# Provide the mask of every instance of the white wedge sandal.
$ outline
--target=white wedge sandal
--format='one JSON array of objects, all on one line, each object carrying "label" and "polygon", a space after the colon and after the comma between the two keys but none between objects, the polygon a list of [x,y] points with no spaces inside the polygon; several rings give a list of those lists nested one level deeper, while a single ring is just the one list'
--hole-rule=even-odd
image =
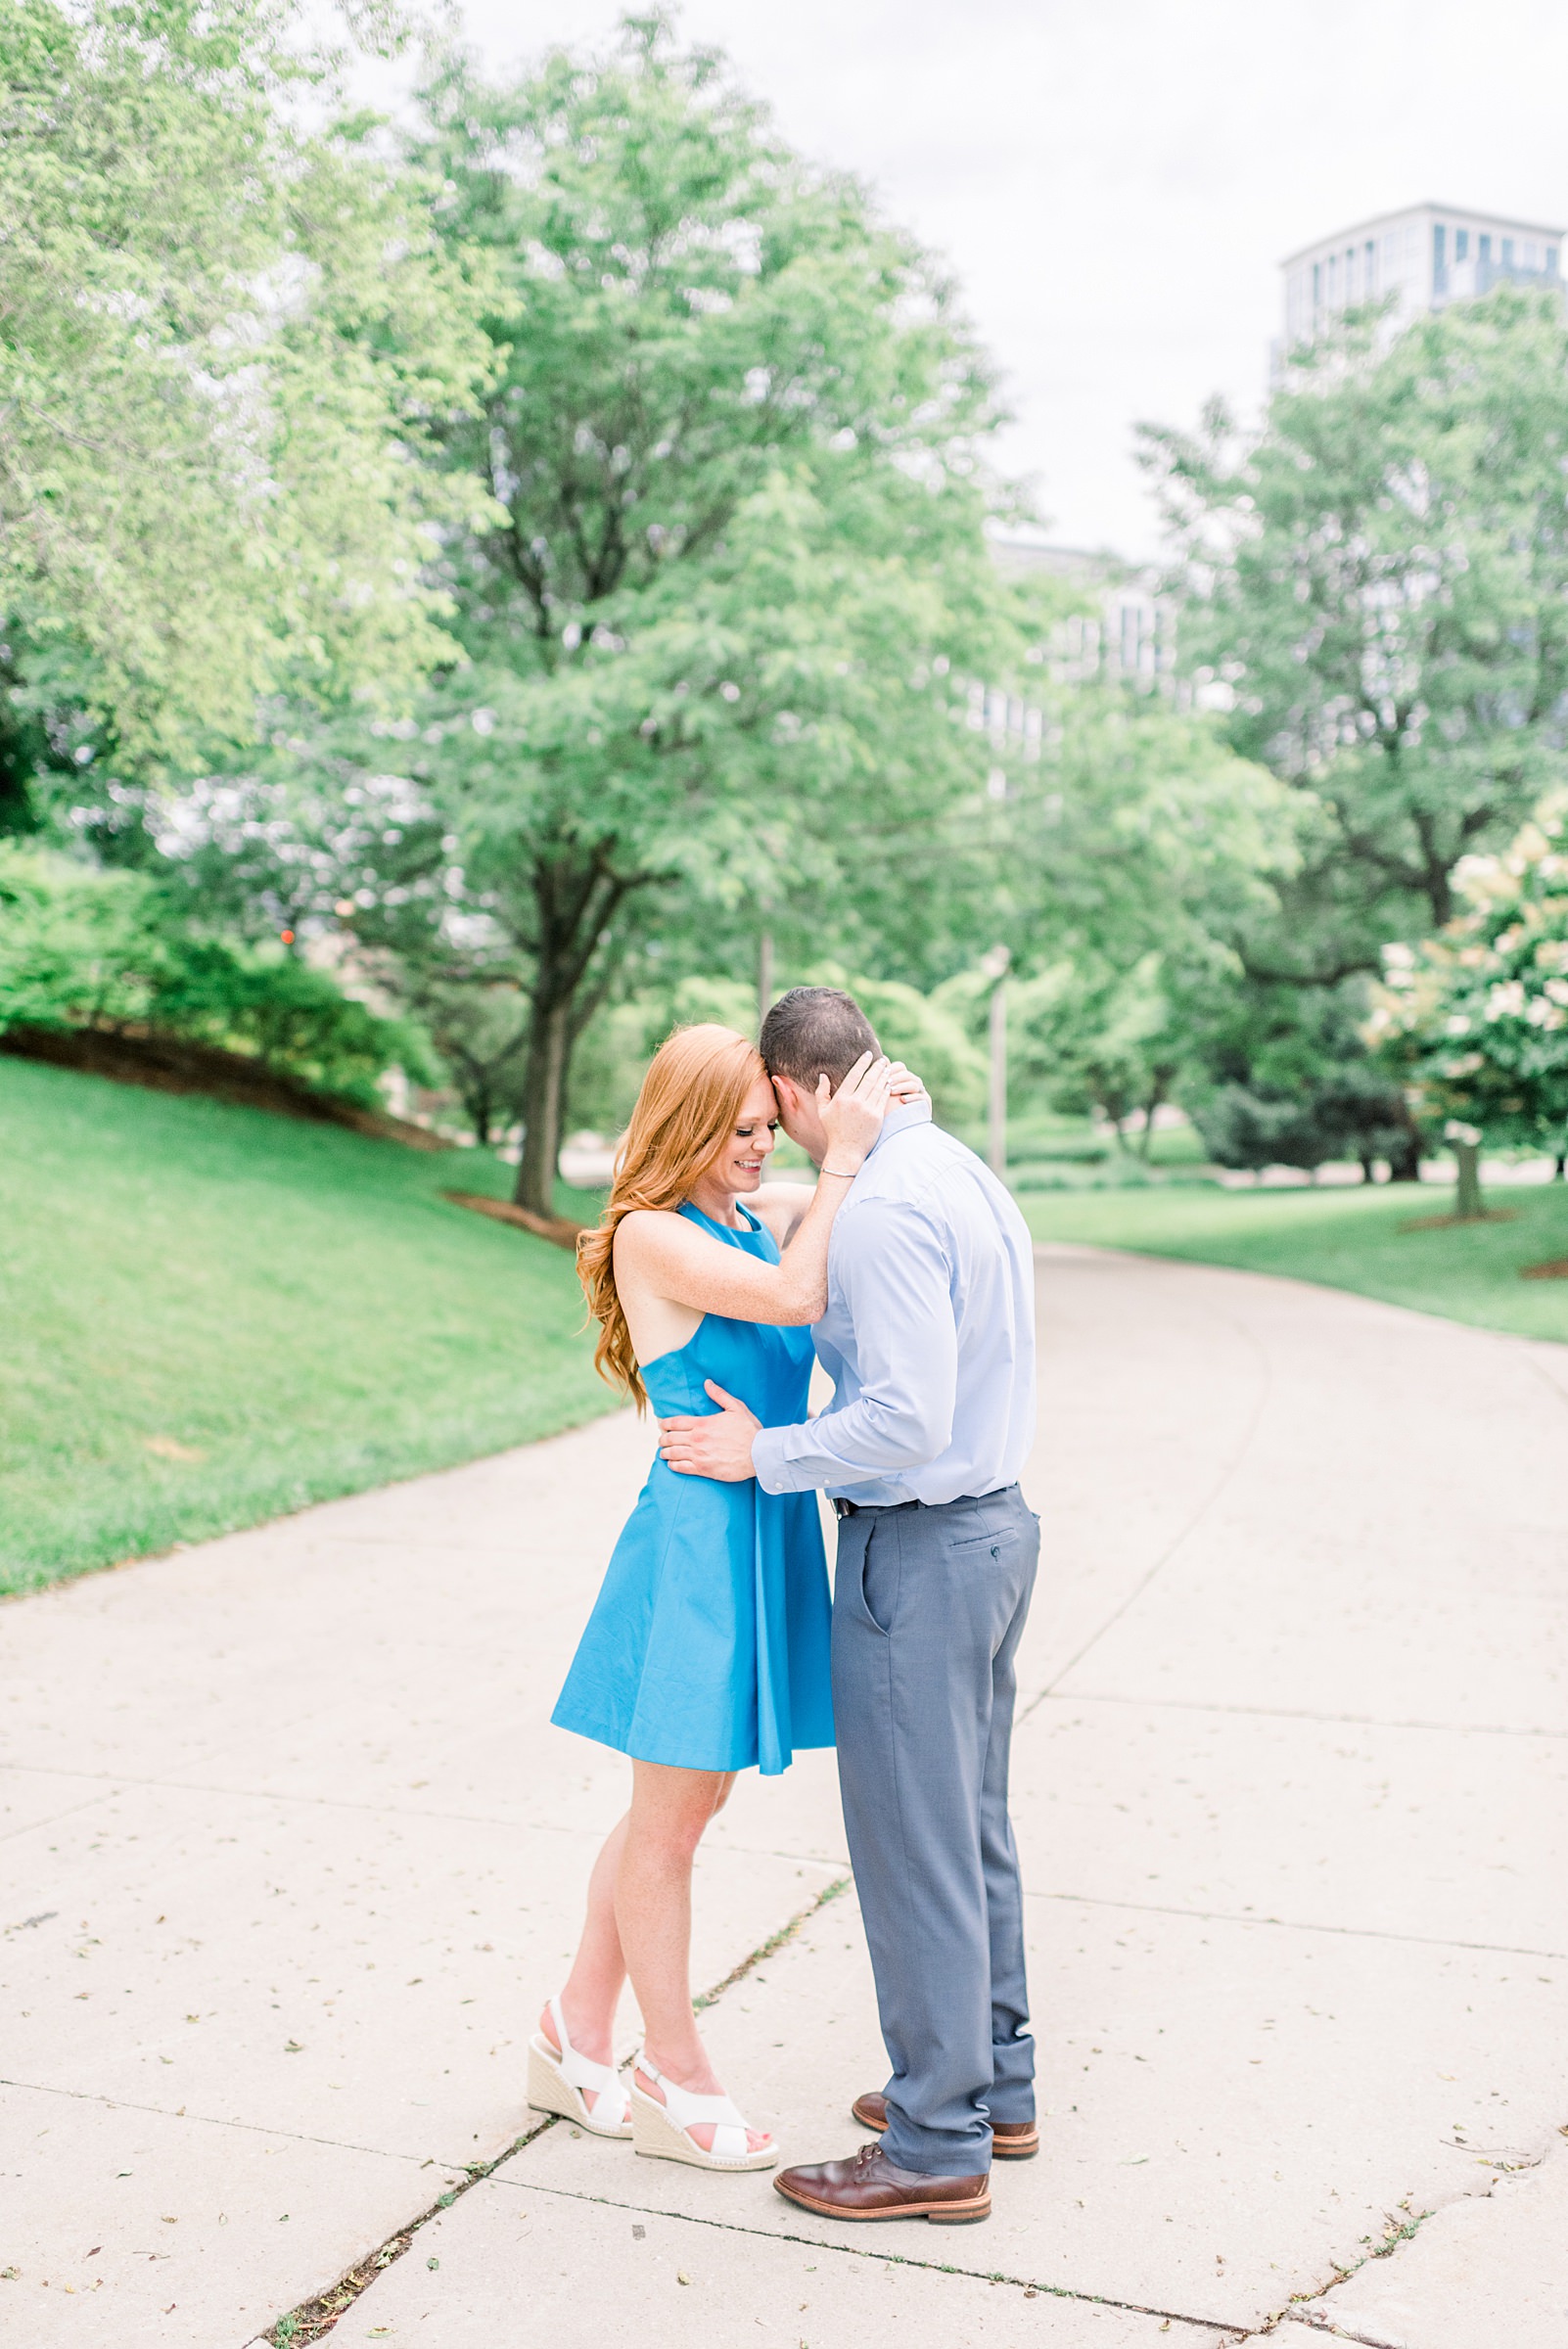
[{"label": "white wedge sandal", "polygon": [[[757,2171],[774,2167],[779,2153],[773,2142],[756,2151],[749,2149],[747,2124],[727,2095],[696,2095],[671,2082],[643,2056],[638,2059],[637,2069],[660,2086],[666,2100],[662,2103],[632,2082],[630,2093],[631,2122],[635,2152],[651,2157],[670,2159],[709,2171]],[[693,2126],[714,2125],[713,2149],[705,2149],[688,2134]]]},{"label": "white wedge sandal", "polygon": [[[530,2037],[528,2100],[534,2108],[557,2115],[597,2136],[624,2140],[632,2137],[626,2083],[616,2066],[597,2063],[574,2049],[566,2028],[558,1997],[548,2000],[548,2010],[559,2040],[559,2052],[539,2032]],[[595,2101],[590,2111],[582,2092],[593,2093]]]}]

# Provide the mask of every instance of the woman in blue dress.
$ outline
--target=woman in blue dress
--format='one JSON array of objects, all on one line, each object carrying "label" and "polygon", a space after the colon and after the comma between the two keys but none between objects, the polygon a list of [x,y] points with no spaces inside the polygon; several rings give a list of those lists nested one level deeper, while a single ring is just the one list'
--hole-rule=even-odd
[{"label": "woman in blue dress", "polygon": [[[778,2156],[770,2137],[749,2129],[715,2076],[693,2019],[689,1976],[690,1874],[697,1844],[744,1767],[779,1773],[797,1749],[831,1745],[828,1584],[815,1497],[674,1474],[658,1457],[617,1546],[552,1718],[554,1723],[628,1754],[632,1764],[631,1807],[606,1840],[591,1876],[583,1939],[562,1993],[548,2001],[530,2045],[530,2102],[600,2135],[630,2139],[640,2152],[723,2171],[769,2168]],[[675,1033],[652,1061],[625,1137],[603,1220],[580,1243],[579,1271],[600,1331],[599,1371],[662,1418],[739,1397],[766,1426],[804,1419],[813,1353],[807,1325],[825,1309],[828,1231],[894,1093],[915,1082],[867,1054],[821,1109],[830,1143],[817,1186],[763,1182],[778,1114],[772,1087],[756,1047],[726,1028],[702,1026]],[[628,1973],[646,2036],[629,2090],[613,2063],[612,2030]]]}]

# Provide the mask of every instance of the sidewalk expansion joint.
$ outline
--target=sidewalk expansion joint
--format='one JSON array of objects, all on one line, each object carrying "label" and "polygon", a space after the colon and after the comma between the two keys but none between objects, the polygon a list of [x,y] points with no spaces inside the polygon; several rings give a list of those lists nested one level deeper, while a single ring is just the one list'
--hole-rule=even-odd
[{"label": "sidewalk expansion joint", "polygon": [[1025,1899],[1188,1918],[1192,1920],[1264,1927],[1308,1934],[1322,1934],[1399,1944],[1568,1962],[1568,1952],[1468,1941],[1447,1936],[1417,1934],[1244,1912],[1206,1911],[1180,1905],[1140,1902],[1056,1890],[1046,1891],[1025,1889]]},{"label": "sidewalk expansion joint", "polygon": [[1232,1717],[1305,1721],[1325,1726],[1366,1727],[1383,1730],[1434,1732],[1444,1734],[1517,1737],[1568,1742],[1568,1729],[1497,1724],[1397,1719],[1280,1706],[1243,1704],[1158,1695],[1124,1694],[1113,1691],[1060,1690],[1060,1675],[1030,1702],[1031,1712],[1040,1703],[1119,1705],[1139,1710],[1179,1710]]},{"label": "sidewalk expansion joint", "polygon": [[771,1936],[756,1948],[718,1983],[693,1999],[694,2009],[699,2012],[714,2004],[728,1990],[743,1980],[760,1964],[773,1956],[796,1937],[804,1927],[821,1909],[850,1890],[853,1879],[846,1873],[822,1887],[814,1899],[797,1912]]},{"label": "sidewalk expansion joint", "polygon": [[[1297,2295],[1273,2320],[1270,2330],[1285,2321],[1308,2324],[1319,2329],[1332,2329],[1331,2320],[1323,2312],[1314,2313],[1313,2304],[1321,2301],[1328,2292],[1337,2288],[1373,2261],[1390,2257],[1402,2244],[1413,2238],[1442,2204],[1416,2212],[1411,2210],[1408,2196],[1393,2211],[1385,2213],[1385,2232],[1382,2239],[1366,2248],[1360,2257],[1346,2261],[1335,2261],[1331,2279],[1314,2291]],[[1460,2193],[1448,2197],[1448,2202],[1484,2198]]]},{"label": "sidewalk expansion joint", "polygon": [[508,2179],[498,2182],[505,2189],[520,2194],[540,2194],[748,2237],[761,2242],[787,2242],[847,2258],[857,2258],[947,2275],[1016,2289],[1028,2297],[1045,2297],[1153,2317],[1219,2335],[1228,2343],[1252,2338],[1254,2329],[1232,2320],[1199,2316],[1161,2306],[1134,2302],[998,2271],[983,2271],[938,2260],[878,2249],[873,2243],[833,2239],[725,2220],[558,2187],[543,2187]]},{"label": "sidewalk expansion joint", "polygon": [[1500,2176],[1539,2167],[1553,2149],[1556,2138],[1568,2135],[1567,2123],[1543,2142],[1540,2151],[1523,2153],[1520,2158],[1491,2162],[1494,2175],[1479,2190],[1456,2189],[1422,2211],[1412,2211],[1408,2196],[1393,2211],[1385,2213],[1385,2234],[1381,2240],[1368,2246],[1358,2259],[1335,2262],[1331,2279],[1313,2291],[1299,2294],[1270,2320],[1266,2331],[1271,2335],[1287,2321],[1360,2345],[1360,2349],[1407,2349],[1406,2343],[1340,2324],[1322,2304],[1331,2293],[1373,2261],[1389,2258],[1442,2211],[1491,2198]]},{"label": "sidewalk expansion joint", "polygon": [[[75,1815],[129,1787],[173,1792],[205,1798],[268,1803],[281,1807],[327,1808],[403,1820],[495,1826],[511,1831],[557,1835],[570,1839],[602,1841],[603,1829],[595,1825],[577,1826],[551,1819],[521,1819],[509,1814],[408,1806],[396,1802],[327,1796],[291,1789],[228,1784],[194,1778],[64,1769],[0,1759],[0,1770],[87,1780],[104,1789],[64,1810],[0,1832],[0,1841],[30,1833]],[[780,1851],[726,1840],[713,1849],[743,1852],[826,1868],[846,1865],[844,1855]]]},{"label": "sidewalk expansion joint", "polygon": [[1254,1331],[1225,1315],[1221,1317],[1250,1346],[1258,1359],[1257,1384],[1246,1423],[1234,1448],[1187,1518],[1132,1588],[1019,1715],[1019,1723],[1027,1721],[1124,1617],[1132,1610],[1204,1521],[1241,1466],[1255,1439],[1272,1390],[1272,1364]]},{"label": "sidewalk expansion joint", "polygon": [[[341,2317],[384,2272],[408,2250],[418,2233],[558,2124],[559,2115],[544,2116],[489,2161],[466,2165],[440,2164],[459,2180],[380,2245],[362,2257],[332,2287],[280,2317],[258,2339],[269,2349],[303,2349],[326,2338]],[[694,2011],[703,2011],[796,1937],[820,1910],[847,1890],[852,1880],[848,1875],[836,1878],[711,1988],[693,1999]]]},{"label": "sidewalk expansion joint", "polygon": [[[405,1806],[393,1801],[366,1800],[301,1792],[295,1789],[227,1784],[199,1778],[80,1771],[0,1760],[0,1768],[32,1772],[36,1774],[74,1777],[95,1781],[112,1793],[134,1787],[201,1797],[273,1804],[280,1807],[326,1808],[400,1819],[497,1826],[512,1831],[548,1832],[570,1837],[602,1839],[603,1830],[595,1826],[574,1827],[552,1820],[523,1821],[508,1814]],[[28,1822],[7,1834],[25,1833],[107,1799],[101,1792],[66,1812]]]},{"label": "sidewalk expansion joint", "polygon": [[[111,2111],[130,2111],[157,2118],[265,2136],[282,2142],[314,2144],[330,2149],[362,2153],[378,2159],[405,2163],[416,2168],[427,2166],[428,2159],[379,2146],[288,2130],[244,2119],[198,2113],[141,2101],[125,2096],[111,2096],[106,2094],[0,2076],[0,2088],[93,2103]],[[461,2173],[463,2164],[437,2162],[436,2166]]]},{"label": "sidewalk expansion joint", "polygon": [[[27,1820],[0,1834],[0,1842],[34,1832],[41,1827],[54,1827],[104,1801],[107,1796],[101,1791],[88,1796],[58,1813],[50,1813],[39,1819]],[[3,1928],[8,1935],[39,1920],[33,1919],[23,1919],[17,1924]]]},{"label": "sidewalk expansion joint", "polygon": [[1337,2339],[1360,2345],[1360,2349],[1407,2349],[1407,2344],[1386,2336],[1354,2330],[1336,2324],[1325,2317],[1302,2311],[1289,2311],[1281,2321],[1303,2325],[1322,2334],[1328,2334]]}]

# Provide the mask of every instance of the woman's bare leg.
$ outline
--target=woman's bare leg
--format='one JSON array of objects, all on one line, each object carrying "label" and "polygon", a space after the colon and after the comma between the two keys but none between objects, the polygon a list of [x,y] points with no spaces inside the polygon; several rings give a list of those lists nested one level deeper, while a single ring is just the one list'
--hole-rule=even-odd
[{"label": "woman's bare leg", "polygon": [[[616,1918],[621,1946],[643,2018],[645,2049],[649,2061],[679,2086],[701,2096],[723,2093],[695,2025],[690,1987],[690,1887],[692,1863],[704,1830],[730,1795],[734,1773],[706,1773],[633,1761],[633,1796],[616,1887]],[[694,2141],[711,2150],[714,2127],[705,2123],[692,2130]],[[650,2096],[661,2096],[656,2084],[639,2068],[637,2082]],[[768,2142],[764,2133],[748,2132],[750,2148],[756,2151]]]},{"label": "woman's bare leg", "polygon": [[[594,2062],[614,2063],[613,2023],[627,1971],[615,1917],[615,1886],[629,1826],[629,1813],[617,1823],[602,1847],[589,1879],[585,1923],[573,1967],[559,1997],[568,2034],[576,2049]],[[548,2006],[542,2010],[538,2028],[549,2045],[555,2047],[557,2036]],[[595,2091],[583,2091],[584,2101],[591,2113],[596,2099]]]}]

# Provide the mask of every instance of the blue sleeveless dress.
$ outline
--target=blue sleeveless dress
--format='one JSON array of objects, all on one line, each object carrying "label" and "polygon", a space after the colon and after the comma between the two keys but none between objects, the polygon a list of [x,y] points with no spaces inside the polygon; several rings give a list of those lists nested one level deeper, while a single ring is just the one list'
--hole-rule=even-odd
[{"label": "blue sleeveless dress", "polygon": [[[795,1750],[833,1744],[829,1669],[830,1599],[815,1494],[768,1495],[753,1480],[729,1483],[675,1473],[658,1457],[620,1539],[554,1712],[553,1724],[646,1761],[719,1773],[758,1766],[764,1775],[783,1772]],[[765,1426],[804,1420],[813,1354],[808,1330],[768,1326],[709,1313],[686,1344],[641,1367],[650,1402],[659,1417],[712,1413],[706,1378],[747,1404]],[[719,1239],[770,1264],[779,1260],[772,1237],[748,1212],[745,1231],[720,1225],[688,1204],[680,1212]]]}]

